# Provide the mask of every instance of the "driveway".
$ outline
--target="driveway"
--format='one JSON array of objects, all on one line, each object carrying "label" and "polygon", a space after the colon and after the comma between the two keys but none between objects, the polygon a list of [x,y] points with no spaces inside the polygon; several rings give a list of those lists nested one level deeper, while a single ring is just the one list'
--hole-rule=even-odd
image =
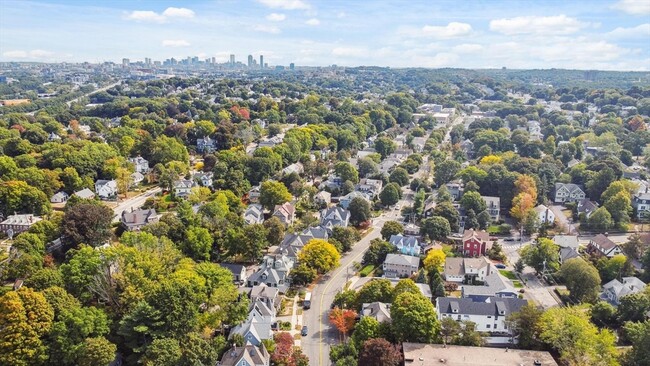
[{"label": "driveway", "polygon": [[576,233],[575,227],[572,223],[566,216],[562,210],[566,210],[566,207],[559,205],[552,205],[548,208],[553,212],[558,223],[565,233],[572,234]]}]

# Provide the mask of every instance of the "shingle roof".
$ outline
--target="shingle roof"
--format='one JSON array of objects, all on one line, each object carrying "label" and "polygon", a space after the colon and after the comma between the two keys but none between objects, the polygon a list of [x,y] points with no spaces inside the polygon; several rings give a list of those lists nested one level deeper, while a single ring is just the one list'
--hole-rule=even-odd
[{"label": "shingle roof", "polygon": [[479,302],[469,298],[462,298],[440,297],[437,299],[438,305],[438,312],[448,314],[486,315],[508,315],[517,311],[527,304],[526,300],[515,298],[504,298],[490,297],[484,302]]},{"label": "shingle roof", "polygon": [[409,266],[418,267],[419,265],[420,258],[418,257],[400,254],[395,254],[391,253],[387,255],[387,256],[384,262],[386,264],[404,265]]},{"label": "shingle roof", "polygon": [[593,238],[592,241],[600,247],[606,250],[610,250],[618,245],[615,243],[606,236],[602,234],[599,234]]}]

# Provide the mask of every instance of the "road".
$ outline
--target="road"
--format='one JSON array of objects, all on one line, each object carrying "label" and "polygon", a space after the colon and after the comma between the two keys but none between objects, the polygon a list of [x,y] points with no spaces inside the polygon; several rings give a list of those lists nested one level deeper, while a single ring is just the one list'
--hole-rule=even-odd
[{"label": "road", "polygon": [[119,203],[113,210],[115,215],[112,221],[115,222],[119,222],[121,214],[125,210],[137,209],[141,207],[145,203],[146,199],[162,191],[160,187],[157,187],[146,191],[137,196],[130,198]]},{"label": "road", "polygon": [[72,103],[76,102],[82,98],[84,98],[99,92],[105,91],[111,88],[121,84],[121,80],[117,82],[93,91],[83,95],[70,101],[66,102],[67,106],[70,107]]}]

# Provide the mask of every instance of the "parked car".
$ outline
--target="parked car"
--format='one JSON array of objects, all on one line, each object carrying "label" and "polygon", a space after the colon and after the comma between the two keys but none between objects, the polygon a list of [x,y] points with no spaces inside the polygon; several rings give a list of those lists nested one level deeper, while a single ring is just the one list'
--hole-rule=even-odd
[{"label": "parked car", "polygon": [[499,269],[504,269],[507,267],[503,264],[499,263],[500,264],[496,264],[495,267]]},{"label": "parked car", "polygon": [[303,336],[307,336],[308,332],[308,328],[307,326],[303,326],[301,331],[301,335]]},{"label": "parked car", "polygon": [[509,237],[507,238],[505,238],[504,241],[508,242],[515,241],[515,238]]}]

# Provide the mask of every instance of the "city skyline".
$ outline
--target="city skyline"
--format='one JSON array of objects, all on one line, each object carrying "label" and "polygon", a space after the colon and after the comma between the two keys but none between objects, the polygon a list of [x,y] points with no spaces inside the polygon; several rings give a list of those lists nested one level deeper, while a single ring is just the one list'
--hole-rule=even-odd
[{"label": "city skyline", "polygon": [[361,1],[352,3],[299,0],[215,1],[165,1],[117,2],[99,1],[80,3],[69,0],[45,1],[3,1],[0,5],[0,61],[79,62],[119,62],[123,58],[134,60],[197,57],[202,60],[215,58],[216,63],[228,63],[232,54],[244,65],[248,64],[246,57],[253,54],[256,61],[261,54],[269,65],[327,66],[331,65],[356,66],[495,68],[557,68],[647,71],[650,67],[650,2],[641,0],[555,1],[469,1],[458,4],[452,1],[410,2],[405,9],[400,2],[373,2]]}]

